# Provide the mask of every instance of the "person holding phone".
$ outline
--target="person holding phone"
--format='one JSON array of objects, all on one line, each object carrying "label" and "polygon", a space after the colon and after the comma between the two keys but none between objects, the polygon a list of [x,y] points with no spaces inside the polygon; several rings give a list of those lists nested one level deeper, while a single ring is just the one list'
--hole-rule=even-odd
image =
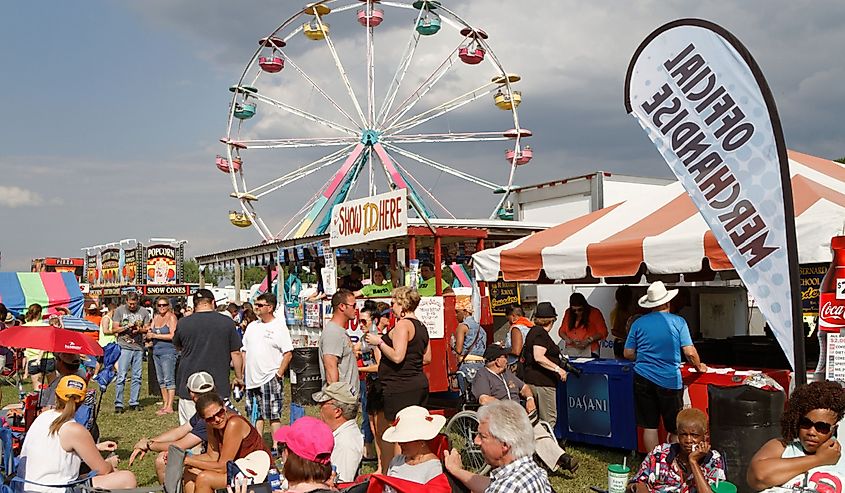
[{"label": "person holding phone", "polygon": [[782,437],[769,440],[753,457],[747,471],[747,482],[753,489],[758,490],[779,486],[788,488],[804,486],[822,491],[832,491],[840,493],[845,482],[845,460],[841,452],[841,445],[836,437],[837,425],[845,413],[845,390],[837,383],[824,381],[812,383],[796,388],[790,396],[781,420]]}]

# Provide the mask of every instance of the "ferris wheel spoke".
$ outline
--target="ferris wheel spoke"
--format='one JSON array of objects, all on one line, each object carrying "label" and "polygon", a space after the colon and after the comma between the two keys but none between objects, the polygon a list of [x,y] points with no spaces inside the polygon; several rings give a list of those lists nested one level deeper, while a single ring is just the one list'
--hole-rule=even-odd
[{"label": "ferris wheel spoke", "polygon": [[396,123],[384,130],[384,134],[391,135],[396,134],[410,129],[446,114],[474,101],[487,96],[497,90],[498,85],[494,83],[489,83],[478,88],[416,115],[398,123]]},{"label": "ferris wheel spoke", "polygon": [[384,143],[385,147],[398,154],[438,170],[489,189],[494,190],[501,188],[501,186],[487,180],[480,178],[438,162],[431,159],[389,143]]},{"label": "ferris wheel spoke", "polygon": [[[408,44],[406,47],[388,90],[387,94],[377,117],[377,121],[382,122],[384,118],[390,111],[409,67],[417,49],[421,35],[414,29]],[[424,10],[420,8],[415,25],[419,23]]]},{"label": "ferris wheel spoke", "polygon": [[338,55],[333,42],[329,33],[325,28],[320,15],[315,13],[315,18],[318,24],[325,34],[324,38],[333,58],[338,71],[343,81],[349,95],[357,111],[363,125],[366,125],[366,118],[352,87],[345,69]]},{"label": "ferris wheel spoke", "polygon": [[359,133],[354,130],[326,119],[269,97],[256,93],[250,93],[250,97],[254,98],[259,101],[269,104],[295,115],[319,124],[342,132],[357,137]]},{"label": "ferris wheel spoke", "polygon": [[400,108],[393,114],[385,118],[381,123],[380,128],[384,131],[390,128],[419,102],[449,71],[455,65],[455,55],[458,51],[460,44],[456,49],[451,52],[440,66],[410,95],[400,104]]},{"label": "ferris wheel spoke", "polygon": [[502,132],[475,132],[473,133],[436,133],[414,134],[409,135],[403,134],[384,136],[381,140],[388,143],[395,144],[436,143],[461,142],[505,141],[510,139],[504,136]]},{"label": "ferris wheel spoke", "polygon": [[391,157],[382,143],[377,143],[372,147],[383,167],[388,181],[394,189],[399,188],[408,190],[408,199],[421,217],[429,227],[433,229],[428,219],[435,216],[422,200],[416,192],[414,188],[405,178],[396,165],[392,157]]},{"label": "ferris wheel spoke", "polygon": [[419,182],[416,178],[403,167],[399,161],[393,158],[396,165],[408,178],[416,184],[418,189],[422,189],[431,200],[435,203],[453,219],[456,218],[454,214],[440,202],[430,190]]},{"label": "ferris wheel spoke", "polygon": [[251,194],[258,198],[263,196],[307,176],[312,173],[327,166],[339,161],[345,157],[353,146],[351,145],[327,155],[310,163],[300,167],[280,177],[246,191],[246,193]]},{"label": "ferris wheel spoke", "polygon": [[349,146],[360,140],[356,137],[327,137],[325,138],[300,138],[278,139],[248,140],[239,141],[239,143],[250,149],[266,149],[289,148],[324,147]]},{"label": "ferris wheel spoke", "polygon": [[366,30],[367,52],[367,124],[368,128],[373,128],[375,124],[375,76],[374,61],[375,57],[374,50],[374,45],[373,26],[370,24],[373,17],[375,2],[365,2],[365,12],[367,20]]},{"label": "ferris wheel spoke", "polygon": [[364,129],[360,125],[360,123],[355,121],[353,117],[350,115],[337,103],[300,67],[293,60],[288,54],[280,50],[280,51],[286,60],[286,64],[292,68],[297,72],[319,93],[336,109],[354,125],[360,129]]}]

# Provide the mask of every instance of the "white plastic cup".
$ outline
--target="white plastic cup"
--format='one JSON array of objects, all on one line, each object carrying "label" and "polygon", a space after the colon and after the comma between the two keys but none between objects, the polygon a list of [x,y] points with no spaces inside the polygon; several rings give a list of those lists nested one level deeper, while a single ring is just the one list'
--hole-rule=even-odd
[{"label": "white plastic cup", "polygon": [[630,470],[626,465],[620,464],[610,464],[608,467],[608,493],[625,493],[629,477]]}]

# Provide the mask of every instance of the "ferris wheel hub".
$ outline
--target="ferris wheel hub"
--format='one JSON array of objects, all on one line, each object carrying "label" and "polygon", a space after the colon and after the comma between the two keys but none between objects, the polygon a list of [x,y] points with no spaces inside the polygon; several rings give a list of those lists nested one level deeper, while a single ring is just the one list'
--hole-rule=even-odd
[{"label": "ferris wheel hub", "polygon": [[379,137],[380,139],[381,132],[372,129],[368,129],[363,132],[361,139],[361,143],[367,146],[371,147],[375,145],[379,142]]}]

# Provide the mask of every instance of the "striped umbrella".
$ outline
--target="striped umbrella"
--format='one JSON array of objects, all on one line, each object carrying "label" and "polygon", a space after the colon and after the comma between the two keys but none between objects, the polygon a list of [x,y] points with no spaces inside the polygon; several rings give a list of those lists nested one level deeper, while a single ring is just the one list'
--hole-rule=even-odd
[{"label": "striped umbrella", "polygon": [[63,316],[61,318],[62,328],[75,331],[99,331],[99,326],[96,324],[88,320],[73,316]]}]

